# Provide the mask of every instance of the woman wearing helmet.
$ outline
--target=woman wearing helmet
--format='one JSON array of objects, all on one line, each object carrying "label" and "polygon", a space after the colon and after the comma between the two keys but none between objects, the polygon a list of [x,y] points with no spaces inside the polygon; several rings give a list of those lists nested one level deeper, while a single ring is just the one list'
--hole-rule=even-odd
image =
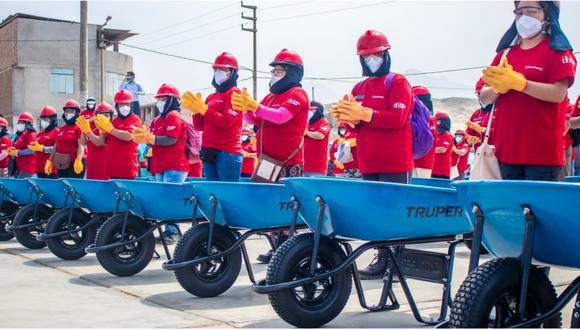
[{"label": "woman wearing helmet", "polygon": [[28,145],[36,141],[36,132],[33,126],[34,118],[30,113],[24,112],[18,116],[18,122],[16,127],[17,135],[14,145],[15,146],[8,149],[8,154],[16,159],[16,168],[18,173],[17,178],[27,178],[32,177],[35,173],[35,161],[34,152],[28,148]]},{"label": "woman wearing helmet", "polygon": [[[457,177],[463,178],[466,171],[468,167],[468,161],[470,146],[466,139],[466,135],[465,131],[461,130],[457,130],[454,134],[454,144],[452,148],[451,167],[456,167],[457,171]],[[451,177],[454,179],[456,177]]]},{"label": "woman wearing helmet", "polygon": [[303,147],[304,134],[308,118],[309,102],[307,94],[301,86],[304,70],[302,58],[294,51],[283,49],[270,64],[272,76],[270,83],[270,93],[259,103],[250,96],[244,88],[244,93],[232,93],[232,105],[234,110],[247,112],[246,121],[257,126],[257,153],[259,158],[267,157],[281,163],[282,167],[277,177],[272,179],[276,181],[283,177],[291,177],[302,176],[304,168]]},{"label": "woman wearing helmet", "polygon": [[256,148],[256,143],[255,134],[251,128],[246,127],[241,130],[241,144],[243,151],[243,158],[241,174],[242,177],[251,177],[254,172],[255,168],[255,164],[257,159]]},{"label": "woman wearing helmet", "polygon": [[137,143],[133,141],[131,133],[134,129],[141,126],[141,122],[138,116],[131,111],[131,106],[133,98],[131,93],[126,90],[120,90],[114,95],[115,107],[117,117],[111,120],[113,116],[113,107],[105,102],[100,103],[96,109],[96,115],[94,121],[101,134],[97,135],[93,133],[88,134],[89,139],[96,145],[106,148],[108,176],[113,179],[134,179],[138,176],[139,172]]},{"label": "woman wearing helmet", "polygon": [[235,182],[239,181],[242,163],[242,150],[240,139],[243,117],[241,112],[232,110],[231,99],[232,93],[240,91],[237,87],[238,71],[238,61],[232,54],[225,52],[217,56],[213,64],[214,74],[212,84],[216,90],[203,101],[201,93],[193,94],[187,91],[183,97],[183,107],[193,113],[193,122],[196,129],[203,132],[202,141],[201,157],[203,162],[203,167],[206,179],[210,181],[230,181]]},{"label": "woman wearing helmet", "polygon": [[311,101],[309,110],[307,127],[305,131],[304,142],[304,168],[305,176],[326,175],[328,164],[328,143],[331,127],[329,122],[324,116],[324,107],[319,101]]},{"label": "woman wearing helmet", "polygon": [[437,124],[437,134],[434,141],[435,151],[433,167],[431,178],[450,179],[451,171],[451,161],[452,149],[454,145],[454,139],[450,132],[451,128],[451,121],[449,115],[443,112],[436,112],[435,117]]},{"label": "woman wearing helmet", "polygon": [[85,160],[86,166],[86,179],[103,180],[107,180],[110,178],[107,159],[108,159],[107,151],[104,144],[97,145],[92,141],[99,138],[95,138],[91,139],[90,136],[99,137],[101,133],[94,122],[96,110],[96,105],[93,103],[94,99],[90,98],[87,101],[87,108],[80,113],[80,115],[76,121],[76,124],[82,132],[81,140],[81,144],[85,146],[87,151]]},{"label": "woman wearing helmet", "polygon": [[[362,176],[359,169],[358,160],[358,154],[356,140],[356,133],[354,129],[342,121],[338,126],[338,137],[332,144],[329,155],[333,165],[333,172],[337,177],[356,178],[361,178]],[[348,144],[348,148],[350,149],[350,158],[353,160],[347,161],[344,159],[339,160],[339,147],[345,143]]]},{"label": "woman wearing helmet", "polygon": [[36,141],[28,145],[29,149],[35,152],[35,172],[38,178],[58,178],[56,168],[52,169],[51,173],[47,175],[44,170],[44,167],[52,152],[56,141],[56,136],[58,135],[59,131],[57,119],[57,112],[52,106],[46,106],[41,110],[40,117],[40,125],[42,130],[38,133]]},{"label": "woman wearing helmet", "polygon": [[558,1],[515,1],[514,22],[502,38],[496,50],[497,54],[490,67],[484,69],[482,78],[486,84],[481,90],[481,100],[483,104],[495,103],[494,118],[492,118],[493,132],[493,140],[503,179],[557,181],[562,167],[565,163],[565,126],[567,106],[567,91],[574,81],[576,64],[571,45],[561,29],[559,22],[560,7]]},{"label": "woman wearing helmet", "polygon": [[10,138],[8,131],[8,121],[4,118],[0,116],[0,177],[4,178],[8,177],[9,172],[8,170],[10,158],[8,154],[8,149],[12,148],[12,141]]},{"label": "woman wearing helmet", "polygon": [[82,139],[82,132],[75,123],[80,114],[80,104],[73,99],[69,99],[64,105],[62,118],[65,124],[60,129],[56,137],[56,142],[52,152],[44,167],[46,175],[50,175],[55,166],[59,178],[82,178],[84,169],[83,159],[85,148]]}]

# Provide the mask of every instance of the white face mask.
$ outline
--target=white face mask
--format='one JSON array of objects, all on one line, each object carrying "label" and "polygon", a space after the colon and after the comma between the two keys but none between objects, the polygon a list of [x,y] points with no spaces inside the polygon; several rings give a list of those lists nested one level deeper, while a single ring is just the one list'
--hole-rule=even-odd
[{"label": "white face mask", "polygon": [[242,142],[246,142],[250,140],[250,137],[247,135],[241,135],[241,140]]},{"label": "white face mask", "polygon": [[455,142],[460,143],[464,142],[463,141],[463,137],[455,137]]},{"label": "white face mask", "polygon": [[90,110],[94,110],[96,105],[96,103],[94,102],[87,102],[87,109]]},{"label": "white face mask", "polygon": [[122,114],[120,115],[125,117],[128,116],[131,112],[131,107],[126,105],[119,107],[119,113]]},{"label": "white face mask", "polygon": [[41,120],[40,125],[42,129],[46,129],[50,124],[50,122],[49,121]]},{"label": "white face mask", "polygon": [[543,23],[537,19],[532,17],[523,15],[518,19],[516,21],[516,26],[519,36],[524,39],[528,39],[532,38],[536,36],[541,32]]},{"label": "white face mask", "polygon": [[165,103],[167,102],[163,101],[157,101],[156,104],[157,107],[159,112],[162,113],[164,112],[165,108]]},{"label": "white face mask", "polygon": [[216,70],[214,73],[214,79],[217,84],[220,85],[229,79],[227,72],[220,70]]},{"label": "white face mask", "polygon": [[309,111],[308,116],[308,121],[312,118],[315,113],[315,111]]},{"label": "white face mask", "polygon": [[372,73],[376,73],[380,67],[383,63],[384,59],[381,57],[373,55],[371,55],[364,58],[364,61],[368,68]]},{"label": "white face mask", "polygon": [[346,134],[346,130],[344,129],[340,129],[338,132],[340,136],[344,136]]},{"label": "white face mask", "polygon": [[16,126],[16,128],[18,132],[22,132],[24,131],[26,127],[25,124],[19,123]]},{"label": "white face mask", "polygon": [[75,113],[67,113],[66,115],[65,113],[65,118],[68,120],[70,120],[75,117]]},{"label": "white face mask", "polygon": [[272,75],[269,85],[270,87],[272,86],[283,78],[284,78],[284,75],[280,76]]}]

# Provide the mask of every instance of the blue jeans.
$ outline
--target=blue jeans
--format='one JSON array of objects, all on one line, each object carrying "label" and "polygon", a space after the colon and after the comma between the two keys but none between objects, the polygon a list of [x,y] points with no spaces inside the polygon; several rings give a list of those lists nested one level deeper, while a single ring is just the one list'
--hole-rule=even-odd
[{"label": "blue jeans", "polygon": [[217,153],[214,162],[203,162],[203,168],[205,176],[208,181],[216,181],[239,182],[241,173],[242,159],[243,159],[242,155],[229,153],[221,151]]},{"label": "blue jeans", "polygon": [[[187,176],[187,172],[181,171],[169,170],[171,171],[166,171],[162,173],[155,174],[156,181],[160,182],[175,183],[183,183]],[[165,225],[165,234],[177,234],[178,230],[176,225]]]}]

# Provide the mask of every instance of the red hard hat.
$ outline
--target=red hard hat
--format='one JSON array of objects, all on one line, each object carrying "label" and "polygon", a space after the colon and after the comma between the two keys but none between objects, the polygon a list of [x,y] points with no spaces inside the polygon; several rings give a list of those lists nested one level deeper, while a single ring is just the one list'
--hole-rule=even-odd
[{"label": "red hard hat", "polygon": [[273,62],[270,63],[270,66],[281,65],[296,65],[303,66],[303,63],[302,59],[299,54],[294,51],[289,50],[285,48],[277,54]]},{"label": "red hard hat", "polygon": [[113,112],[113,109],[111,105],[105,102],[101,102],[96,106],[95,111],[97,113]]},{"label": "red hard hat", "polygon": [[4,118],[0,117],[0,126],[7,127],[8,127],[8,121]]},{"label": "red hard hat", "polygon": [[447,113],[441,112],[437,112],[434,117],[436,118],[434,119],[449,118],[449,115]]},{"label": "red hard hat", "polygon": [[238,70],[238,62],[236,58],[231,54],[224,51],[221,55],[217,56],[212,66],[214,68],[229,68],[233,69]]},{"label": "red hard hat", "polygon": [[368,30],[358,39],[357,46],[357,55],[366,55],[384,51],[390,49],[391,47],[387,38],[383,33],[375,30]]},{"label": "red hard hat", "polygon": [[178,89],[174,86],[170,84],[165,83],[161,85],[161,86],[158,90],[156,96],[155,94],[155,98],[166,96],[173,96],[179,99],[180,98],[180,94]]},{"label": "red hard hat", "polygon": [[475,88],[475,92],[476,94],[480,94],[482,89],[485,84],[485,82],[480,77],[476,83]]},{"label": "red hard hat", "polygon": [[80,104],[76,101],[72,99],[70,99],[66,101],[63,107],[63,109],[70,108],[78,109],[80,112]]},{"label": "red hard hat", "polygon": [[44,106],[46,107],[43,107],[40,113],[40,117],[49,117],[57,114],[57,112],[53,107],[49,106]]},{"label": "red hard hat", "polygon": [[423,95],[430,95],[430,92],[426,87],[422,86],[413,86],[412,89],[413,94],[418,96]]},{"label": "red hard hat", "polygon": [[18,121],[26,121],[31,123],[34,122],[34,118],[31,113],[26,112],[22,112],[18,117]]},{"label": "red hard hat", "polygon": [[460,129],[459,129],[453,134],[458,135],[465,135],[465,131]]},{"label": "red hard hat", "polygon": [[117,92],[116,93],[114,97],[114,102],[117,103],[130,103],[133,101],[133,97],[131,93],[128,90],[122,89]]}]

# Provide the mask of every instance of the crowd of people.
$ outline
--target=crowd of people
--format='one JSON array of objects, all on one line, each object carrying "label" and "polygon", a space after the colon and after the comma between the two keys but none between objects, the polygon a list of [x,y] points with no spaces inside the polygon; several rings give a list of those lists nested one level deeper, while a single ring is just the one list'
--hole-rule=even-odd
[{"label": "crowd of people", "polygon": [[[35,130],[35,117],[26,112],[19,115],[14,142],[8,136],[8,122],[0,117],[1,136],[0,171],[1,176],[54,178],[83,177],[90,179],[135,179],[143,165],[139,156],[147,162],[147,169],[156,181],[181,183],[189,176],[204,176],[207,180],[237,182],[242,177],[251,177],[253,181],[277,183],[283,177],[328,175],[404,184],[413,176],[446,179],[464,178],[469,171],[469,154],[479,148],[486,134],[494,147],[503,179],[557,181],[570,174],[574,157],[573,146],[579,144],[568,131],[580,128],[580,98],[572,105],[567,97],[569,88],[574,82],[576,63],[571,46],[559,25],[559,3],[555,1],[515,1],[514,23],[502,38],[497,48],[497,55],[476,82],[475,92],[480,104],[462,129],[452,132],[450,114],[435,111],[429,90],[423,86],[412,86],[404,75],[392,72],[389,40],[382,32],[369,30],[359,37],[356,49],[364,78],[331,107],[329,112],[336,122],[337,140],[329,141],[332,126],[321,102],[311,101],[301,84],[305,68],[301,55],[285,48],[273,58],[269,92],[260,102],[238,86],[238,61],[233,55],[224,51],[213,62],[213,93],[204,98],[200,93],[182,93],[172,84],[162,84],[155,96],[158,113],[148,127],[140,121],[138,95],[144,91],[134,80],[135,74],[131,71],[116,94],[112,105],[89,98],[83,107],[73,99],[62,105],[62,125],[58,127],[57,110],[48,105],[40,111],[40,130]],[[417,155],[417,129],[412,119],[417,112],[419,103],[429,111],[428,130],[433,142],[427,152]],[[365,278],[381,277],[387,264],[385,252],[379,250],[376,259],[360,274]],[[184,111],[190,112],[193,119],[190,123],[180,115]],[[177,233],[176,228],[167,227],[167,234]],[[266,263],[269,257],[267,253],[259,258]],[[9,171],[10,159],[14,159],[14,169]]]}]

